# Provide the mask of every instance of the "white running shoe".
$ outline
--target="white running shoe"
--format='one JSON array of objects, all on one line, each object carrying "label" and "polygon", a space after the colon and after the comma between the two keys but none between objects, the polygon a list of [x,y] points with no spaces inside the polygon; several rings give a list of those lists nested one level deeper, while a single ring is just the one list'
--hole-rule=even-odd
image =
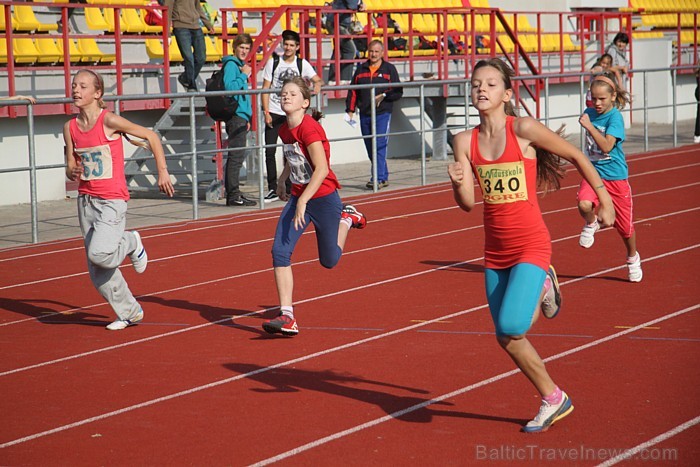
[{"label": "white running shoe", "polygon": [[106,329],[115,331],[118,330],[122,330],[130,326],[138,324],[139,322],[143,320],[144,314],[143,309],[139,308],[138,312],[136,313],[134,317],[129,319],[123,320],[119,319],[113,322],[106,326]]},{"label": "white running shoe", "polygon": [[696,144],[700,143],[700,136],[694,136],[694,143]]},{"label": "white running shoe", "polygon": [[593,224],[587,224],[584,226],[580,235],[579,242],[580,246],[584,248],[589,248],[593,245],[595,240],[594,237],[595,233],[600,229],[600,226],[596,220]]},{"label": "white running shoe", "polygon": [[566,393],[562,391],[562,399],[560,403],[556,405],[553,405],[543,400],[538,413],[535,418],[527,423],[522,429],[523,432],[532,433],[547,431],[551,425],[567,416],[572,412],[574,408],[571,401]]},{"label": "white running shoe", "polygon": [[134,251],[130,254],[130,258],[134,267],[135,271],[138,273],[142,273],[146,270],[148,259],[146,251],[141,239],[140,234],[136,231],[132,231],[132,232],[136,238],[137,245]]},{"label": "white running shoe", "polygon": [[643,277],[643,272],[641,266],[641,258],[638,252],[632,262],[627,261],[628,277],[630,282],[640,282]]},{"label": "white running shoe", "polygon": [[551,282],[551,286],[549,290],[545,295],[542,301],[541,308],[544,316],[549,319],[554,318],[559,313],[561,306],[561,295],[557,276],[554,267],[550,264],[547,274]]}]

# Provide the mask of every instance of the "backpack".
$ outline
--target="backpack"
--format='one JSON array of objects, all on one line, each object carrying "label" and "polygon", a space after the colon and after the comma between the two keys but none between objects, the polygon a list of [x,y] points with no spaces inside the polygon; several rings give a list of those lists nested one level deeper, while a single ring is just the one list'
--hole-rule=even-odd
[{"label": "backpack", "polygon": [[[273,62],[271,76],[274,80],[274,74],[279,64],[280,60],[280,56],[273,52],[272,55]],[[299,76],[302,76],[303,63],[303,59],[298,57],[296,58],[297,62],[297,67],[299,72]]]},{"label": "backpack", "polygon": [[[144,18],[145,23],[152,26],[163,26],[163,19],[162,10],[154,8],[145,8],[146,12]],[[148,6],[157,6],[161,4],[157,1],[153,0],[149,2]]]},{"label": "backpack", "polygon": [[[237,99],[233,96],[218,95],[214,96],[205,95],[206,103],[206,111],[213,120],[226,122],[231,119],[236,113],[239,104]],[[210,78],[206,80],[206,91],[226,91],[224,83],[224,74],[225,66],[231,62],[227,61],[220,69],[213,72]]]}]

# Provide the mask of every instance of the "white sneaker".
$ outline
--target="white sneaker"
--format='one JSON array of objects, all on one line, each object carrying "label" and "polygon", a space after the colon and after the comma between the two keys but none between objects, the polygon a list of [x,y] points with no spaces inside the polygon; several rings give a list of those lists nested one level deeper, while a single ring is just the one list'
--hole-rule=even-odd
[{"label": "white sneaker", "polygon": [[694,143],[696,144],[700,143],[700,136],[694,136]]},{"label": "white sneaker", "polygon": [[627,263],[628,273],[628,277],[630,282],[640,282],[643,277],[643,272],[641,266],[641,258],[638,252],[635,257],[631,263],[628,259]]},{"label": "white sneaker", "polygon": [[531,433],[538,432],[546,432],[550,426],[568,415],[572,412],[574,408],[568,396],[565,392],[562,392],[562,399],[560,403],[556,405],[552,405],[543,400],[538,413],[535,418],[527,423],[522,429],[523,432]]},{"label": "white sneaker", "polygon": [[561,306],[561,295],[557,276],[554,267],[550,264],[547,274],[551,282],[551,286],[549,290],[545,295],[542,301],[541,308],[544,316],[549,319],[555,318],[560,310]]},{"label": "white sneaker", "polygon": [[594,237],[595,233],[600,229],[600,226],[596,220],[593,224],[587,224],[584,226],[580,235],[579,242],[580,246],[584,248],[589,248],[593,245],[595,240]]},{"label": "white sneaker", "polygon": [[130,254],[130,258],[134,267],[135,271],[138,273],[142,273],[146,270],[148,259],[146,251],[141,239],[140,234],[136,231],[132,231],[137,241],[137,245],[134,251]]},{"label": "white sneaker", "polygon": [[138,324],[139,322],[143,320],[144,314],[143,309],[139,308],[138,312],[136,314],[133,318],[125,320],[119,319],[113,322],[106,326],[106,329],[111,330],[122,330],[130,326]]}]

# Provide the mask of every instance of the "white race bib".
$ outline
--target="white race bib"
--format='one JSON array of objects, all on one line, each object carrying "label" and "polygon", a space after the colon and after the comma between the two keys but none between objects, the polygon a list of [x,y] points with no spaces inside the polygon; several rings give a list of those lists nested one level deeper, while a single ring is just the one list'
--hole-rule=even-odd
[{"label": "white race bib", "polygon": [[105,179],[111,179],[113,175],[113,163],[110,145],[101,145],[88,148],[74,149],[81,159],[83,171],[80,178],[85,181]]},{"label": "white race bib", "polygon": [[309,183],[313,174],[313,170],[309,162],[304,155],[298,143],[284,144],[283,149],[284,156],[290,168],[290,176],[292,183],[301,185]]}]

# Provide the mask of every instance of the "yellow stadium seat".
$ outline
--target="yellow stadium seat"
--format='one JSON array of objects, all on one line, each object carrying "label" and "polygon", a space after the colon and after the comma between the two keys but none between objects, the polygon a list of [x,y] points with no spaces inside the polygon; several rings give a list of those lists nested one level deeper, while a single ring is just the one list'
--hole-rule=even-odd
[{"label": "yellow stadium seat", "polygon": [[133,33],[145,33],[149,34],[162,32],[162,26],[154,26],[150,25],[145,22],[145,13],[141,10],[128,8],[121,11],[121,23],[122,31]]},{"label": "yellow stadium seat", "polygon": [[13,11],[13,20],[14,28],[18,31],[41,32],[58,31],[58,23],[48,24],[39,22],[35,15],[31,5],[15,5]]},{"label": "yellow stadium seat", "polygon": [[[115,32],[115,18],[114,20],[115,10],[112,8],[106,8],[102,11],[105,22],[108,26],[106,31],[111,32]],[[123,33],[123,29],[119,29],[122,31]]]},{"label": "yellow stadium seat", "polygon": [[53,38],[47,37],[35,38],[34,43],[37,51],[38,63],[52,64],[63,60],[62,54]]},{"label": "yellow stadium seat", "polygon": [[222,57],[222,53],[219,53],[215,45],[209,37],[205,36],[206,52],[206,62],[216,62],[221,61]]},{"label": "yellow stadium seat", "polygon": [[110,27],[106,21],[100,9],[93,7],[88,7],[84,9],[86,23],[88,28],[92,30],[104,31],[108,31]]},{"label": "yellow stadium seat", "polygon": [[114,61],[116,57],[115,54],[107,54],[103,52],[99,47],[95,39],[89,38],[79,38],[77,46],[79,50],[83,55],[98,58],[94,62],[106,63],[110,63]]},{"label": "yellow stadium seat", "polygon": [[[87,60],[79,50],[74,40],[68,38],[68,58],[70,63],[88,62],[91,60]],[[61,61],[64,61],[63,55],[64,53],[64,44],[62,39],[56,40],[56,45],[62,57]]]},{"label": "yellow stadium seat", "polygon": [[[148,56],[153,59],[164,59],[164,51],[162,41],[158,39],[154,39],[145,39]],[[181,53],[175,40],[170,40],[169,45],[169,58],[170,62],[182,62],[183,60]]]},{"label": "yellow stadium seat", "polygon": [[569,34],[563,34],[563,45],[564,51],[579,51],[581,50],[581,46],[574,44]]},{"label": "yellow stadium seat", "polygon": [[0,39],[0,63],[5,64],[6,64],[8,60],[7,45],[4,37],[3,39]]},{"label": "yellow stadium seat", "polygon": [[[4,6],[0,6],[0,31],[5,31],[6,29],[6,25],[5,27],[6,21],[5,10]],[[12,16],[10,16],[10,22],[11,24],[11,20]],[[5,43],[5,47],[6,49],[6,45]]]},{"label": "yellow stadium seat", "polygon": [[21,38],[17,39],[13,39],[13,51],[15,63],[31,64],[36,62],[39,54],[31,38]]}]

